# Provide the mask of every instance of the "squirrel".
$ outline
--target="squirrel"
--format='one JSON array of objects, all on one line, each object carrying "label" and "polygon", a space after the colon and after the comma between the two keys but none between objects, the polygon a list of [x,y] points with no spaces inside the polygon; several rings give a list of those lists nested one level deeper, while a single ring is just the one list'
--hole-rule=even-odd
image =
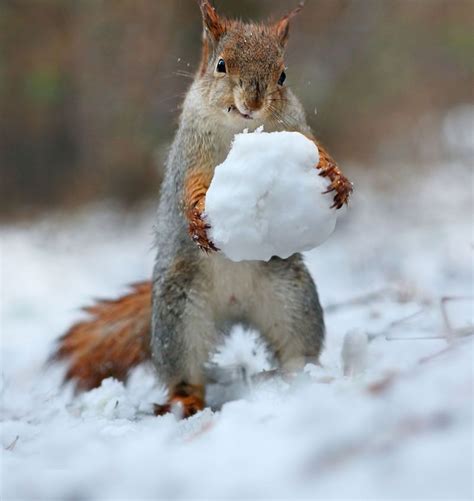
[{"label": "squirrel", "polygon": [[209,226],[204,216],[206,192],[212,179],[214,168],[227,157],[234,135],[245,128],[252,130],[263,124],[266,131],[298,131],[317,143],[320,157],[316,170],[330,180],[329,191],[334,193],[334,207],[339,208],[348,201],[353,187],[331,157],[312,134],[299,101],[286,85],[284,56],[289,34],[290,20],[302,9],[302,3],[275,23],[248,23],[220,16],[208,0],[198,0],[203,20],[202,57],[195,78],[186,95],[177,130],[166,164],[166,172],[161,189],[156,226],[156,256],[152,281],[135,284],[130,293],[116,300],[101,301],[85,309],[91,317],[74,325],[60,339],[52,359],[69,361],[65,380],[75,380],[78,389],[85,390],[99,386],[102,380],[110,376],[123,381],[134,366],[151,359],[160,380],[166,384],[169,394],[168,402],[155,408],[158,415],[179,407],[184,418],[204,408],[206,379],[205,364],[220,338],[233,324],[240,323],[256,328],[269,344],[282,370],[296,370],[309,361],[317,363],[325,335],[324,317],[315,284],[299,253],[285,259],[273,257],[267,262],[255,261],[232,262],[220,252],[208,236]]}]

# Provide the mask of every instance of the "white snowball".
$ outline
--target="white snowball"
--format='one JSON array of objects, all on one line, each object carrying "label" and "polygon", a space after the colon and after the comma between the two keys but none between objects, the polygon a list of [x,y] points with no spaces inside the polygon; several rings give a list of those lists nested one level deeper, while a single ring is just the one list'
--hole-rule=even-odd
[{"label": "white snowball", "polygon": [[297,252],[309,250],[323,243],[332,233],[336,225],[337,211],[330,208],[333,202],[333,194],[323,194],[330,182],[319,175],[315,167],[319,161],[319,153],[316,145],[302,134],[295,132],[280,132],[266,133],[258,131],[254,133],[244,133],[236,135],[231,149],[225,161],[216,167],[213,179],[206,197],[206,216],[211,226],[210,237],[228,258],[234,261],[251,260],[269,260],[273,255],[285,258]]}]

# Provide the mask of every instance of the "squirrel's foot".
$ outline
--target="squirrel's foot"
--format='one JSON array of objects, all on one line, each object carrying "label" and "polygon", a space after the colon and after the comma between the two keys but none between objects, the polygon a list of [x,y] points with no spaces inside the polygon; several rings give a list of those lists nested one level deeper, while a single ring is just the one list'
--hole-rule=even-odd
[{"label": "squirrel's foot", "polygon": [[204,388],[201,386],[183,383],[175,387],[175,388],[167,403],[161,405],[159,404],[154,404],[154,411],[155,415],[163,415],[168,413],[172,413],[184,419],[189,417],[204,409]]},{"label": "squirrel's foot", "polygon": [[207,253],[219,250],[215,245],[208,237],[207,232],[210,228],[210,225],[203,220],[202,213],[196,208],[192,208],[188,216],[189,222],[189,232],[193,240],[200,249]]},{"label": "squirrel's foot", "polygon": [[337,166],[337,165],[331,162],[323,168],[320,168],[320,176],[330,178],[331,183],[328,189],[324,193],[335,192],[333,205],[330,207],[333,208],[339,209],[345,204],[347,204],[353,189],[352,183],[345,177]]}]

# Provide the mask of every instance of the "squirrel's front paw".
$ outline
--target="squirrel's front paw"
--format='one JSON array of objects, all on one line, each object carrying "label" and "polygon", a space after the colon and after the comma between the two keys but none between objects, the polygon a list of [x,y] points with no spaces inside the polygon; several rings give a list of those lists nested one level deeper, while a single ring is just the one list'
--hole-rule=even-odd
[{"label": "squirrel's front paw", "polygon": [[206,252],[217,251],[219,250],[214,244],[208,237],[207,233],[211,226],[203,220],[202,214],[197,208],[193,208],[188,215],[189,225],[189,232],[193,240],[200,249]]},{"label": "squirrel's front paw", "polygon": [[353,189],[353,185],[342,173],[335,163],[331,163],[320,170],[319,176],[328,177],[331,182],[330,187],[323,193],[335,192],[333,205],[330,207],[333,208],[340,209],[345,204],[347,204]]}]

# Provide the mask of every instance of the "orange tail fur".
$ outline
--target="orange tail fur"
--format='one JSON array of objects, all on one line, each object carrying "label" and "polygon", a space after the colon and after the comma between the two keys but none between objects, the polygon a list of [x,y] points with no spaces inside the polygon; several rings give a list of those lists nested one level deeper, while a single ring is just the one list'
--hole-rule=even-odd
[{"label": "orange tail fur", "polygon": [[60,339],[57,348],[51,360],[67,360],[68,368],[65,380],[75,380],[78,390],[88,390],[100,385],[102,380],[109,377],[113,377],[120,380],[125,380],[130,370],[135,366],[149,359],[151,355],[149,346],[151,319],[151,282],[141,282],[132,286],[132,292],[115,300],[102,300],[84,309],[92,318],[74,324]]}]

